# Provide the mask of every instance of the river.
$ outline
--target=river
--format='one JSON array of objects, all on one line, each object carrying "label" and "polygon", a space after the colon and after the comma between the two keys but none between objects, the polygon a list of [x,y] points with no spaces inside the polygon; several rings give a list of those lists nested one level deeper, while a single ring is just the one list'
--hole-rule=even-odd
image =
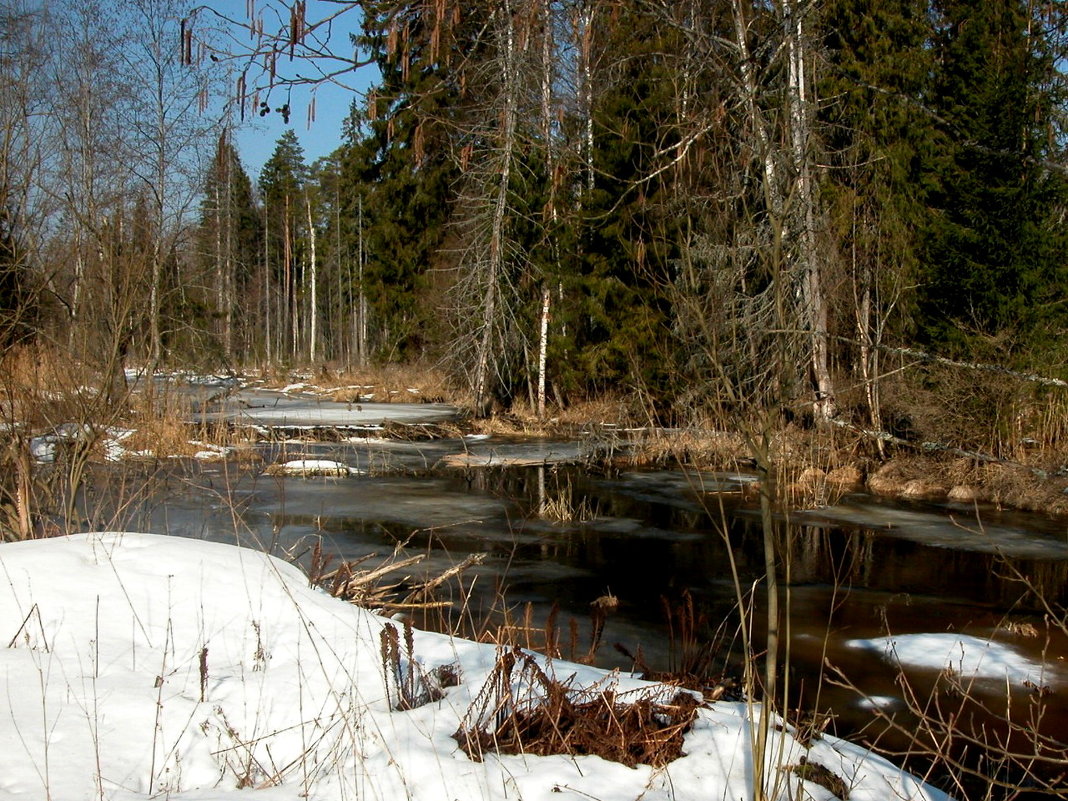
[{"label": "river", "polygon": [[[554,608],[565,656],[571,652],[568,619],[575,620],[577,656],[589,646],[591,602],[607,594],[619,599],[594,656],[597,665],[632,670],[638,649],[647,665],[659,671],[678,663],[680,648],[708,647],[710,668],[739,675],[738,597],[749,610],[756,650],[764,647],[763,543],[756,506],[738,491],[753,478],[744,474],[667,470],[600,471],[569,462],[582,452],[582,442],[515,442],[499,438],[406,442],[360,439],[347,442],[275,444],[261,448],[266,464],[298,458],[338,460],[360,471],[346,478],[267,476],[259,465],[175,463],[143,501],[127,506],[126,527],[240,543],[307,561],[311,544],[318,539],[337,561],[389,555],[398,543],[427,558],[409,573],[435,575],[476,552],[487,558],[466,572],[450,596],[469,626],[483,627],[504,604],[521,618],[528,604],[531,625],[540,629]],[[857,492],[829,508],[781,515],[776,522],[792,704],[812,710],[831,710],[839,733],[868,735],[893,748],[893,734],[870,728],[874,708],[914,726],[908,701],[943,697],[946,673],[942,667],[889,657],[879,638],[939,635],[919,642],[953,646],[951,637],[993,639],[1023,672],[983,675],[968,682],[967,697],[996,710],[1010,703],[1043,715],[1034,728],[1060,738],[1068,728],[1068,637],[1047,621],[1047,611],[1068,607],[1068,531],[1064,520],[987,508],[888,502]],[[683,622],[676,614],[669,625],[664,609],[680,609],[692,597],[698,627],[692,643],[671,638]],[[460,453],[479,466],[446,467]]]}]

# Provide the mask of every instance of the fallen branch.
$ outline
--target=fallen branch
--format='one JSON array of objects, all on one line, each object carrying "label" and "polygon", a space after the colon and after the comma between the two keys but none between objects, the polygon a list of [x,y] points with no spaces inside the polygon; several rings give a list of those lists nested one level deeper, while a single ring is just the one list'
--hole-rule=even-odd
[{"label": "fallen branch", "polygon": [[1005,459],[979,452],[965,450],[941,443],[928,441],[920,443],[911,442],[885,431],[866,429],[844,420],[833,419],[826,422],[857,434],[884,442],[929,452],[942,452],[985,463],[1007,465],[1027,470],[1039,478],[1044,480],[1049,477],[1048,471],[1021,463],[1013,460]]}]

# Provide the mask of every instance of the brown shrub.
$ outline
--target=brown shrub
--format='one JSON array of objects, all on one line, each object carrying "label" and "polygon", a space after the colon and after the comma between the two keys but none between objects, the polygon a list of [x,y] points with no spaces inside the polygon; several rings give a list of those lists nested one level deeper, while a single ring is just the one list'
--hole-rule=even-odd
[{"label": "brown shrub", "polygon": [[[681,756],[684,736],[696,718],[700,702],[696,696],[665,684],[660,693],[643,692],[618,693],[612,688],[595,687],[577,691],[548,675],[531,655],[516,648],[501,651],[496,664],[481,693],[472,704],[454,737],[464,752],[479,762],[485,753],[552,755],[594,755],[629,766],[645,764],[660,768]],[[529,688],[523,696],[516,696],[516,686]]]}]

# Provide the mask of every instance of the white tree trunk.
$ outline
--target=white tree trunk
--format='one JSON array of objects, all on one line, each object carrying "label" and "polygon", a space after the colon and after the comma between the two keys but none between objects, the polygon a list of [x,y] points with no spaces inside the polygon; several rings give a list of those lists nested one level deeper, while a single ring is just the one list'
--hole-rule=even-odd
[{"label": "white tree trunk", "polygon": [[545,419],[545,405],[546,371],[548,326],[550,315],[550,306],[551,292],[547,286],[542,289],[542,308],[540,324],[538,371],[537,414],[540,420]]},{"label": "white tree trunk", "polygon": [[310,272],[310,332],[309,355],[310,361],[314,364],[318,357],[317,347],[318,333],[317,329],[318,319],[317,265],[316,260],[316,232],[312,215],[310,197],[306,192],[305,196],[310,250],[309,268]]},{"label": "white tree trunk", "polygon": [[788,73],[789,131],[798,205],[799,247],[802,272],[802,302],[804,322],[810,334],[811,369],[815,395],[813,409],[816,420],[830,420],[836,413],[835,396],[829,368],[828,311],[824,292],[821,260],[815,237],[816,213],[812,185],[810,141],[811,129],[811,105],[807,99],[805,43],[799,0],[783,0],[783,16],[788,52]]}]

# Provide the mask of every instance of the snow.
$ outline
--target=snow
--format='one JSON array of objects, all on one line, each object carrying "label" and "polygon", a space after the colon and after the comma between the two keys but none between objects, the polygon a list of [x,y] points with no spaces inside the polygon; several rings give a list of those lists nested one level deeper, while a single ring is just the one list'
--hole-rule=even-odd
[{"label": "snow", "polygon": [[855,639],[847,642],[848,647],[872,651],[888,661],[908,666],[938,670],[949,669],[963,678],[992,679],[1021,686],[1026,682],[1042,686],[1058,678],[1055,668],[1035,662],[1020,654],[1009,645],[970,635],[950,633],[915,633],[872,639]]},{"label": "snow", "polygon": [[[0,650],[0,797],[133,800],[158,796],[178,800],[247,798],[252,787],[262,799],[442,799],[556,801],[565,799],[713,801],[752,797],[750,716],[745,704],[719,702],[704,709],[684,742],[684,755],[663,769],[630,768],[592,756],[488,756],[480,763],[465,756],[451,736],[490,675],[496,659],[495,647],[429,633],[414,632],[414,655],[424,671],[453,664],[462,679],[438,700],[405,712],[393,710],[388,697],[396,692],[396,676],[382,665],[379,634],[388,621],[309,587],[299,569],[256,551],[218,543],[138,533],[95,533],[0,545],[0,640],[11,645]],[[855,801],[948,798],[861,748],[826,736],[807,750],[782,728],[767,748],[789,766],[802,758],[825,765],[845,780]],[[576,688],[596,684],[623,692],[655,692],[659,686],[587,667],[542,659],[543,667]],[[787,771],[771,770],[778,783],[773,798],[800,797],[797,778]],[[830,799],[825,789],[805,783],[808,798]]]},{"label": "snow", "polygon": [[274,474],[302,476],[345,476],[359,474],[359,470],[337,461],[316,459],[302,459],[289,461],[279,465],[273,465],[267,472]]},{"label": "snow", "polygon": [[[90,442],[95,436],[92,428],[86,425],[73,423],[64,423],[54,428],[51,433],[33,437],[30,442],[30,454],[38,463],[51,463],[55,461],[57,449],[60,443]],[[119,461],[129,456],[140,454],[128,451],[121,443],[134,434],[132,430],[109,427],[104,430],[102,439],[105,459],[109,461]]]}]

